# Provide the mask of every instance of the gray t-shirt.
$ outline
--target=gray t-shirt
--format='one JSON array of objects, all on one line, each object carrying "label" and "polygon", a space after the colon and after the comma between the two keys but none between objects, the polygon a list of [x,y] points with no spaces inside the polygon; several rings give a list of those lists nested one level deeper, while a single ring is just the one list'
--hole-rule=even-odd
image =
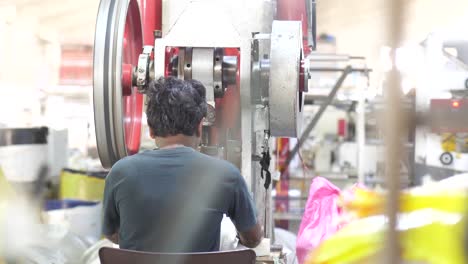
[{"label": "gray t-shirt", "polygon": [[238,169],[230,163],[207,156],[187,147],[178,147],[144,152],[121,159],[113,166],[106,179],[103,205],[104,209],[103,232],[106,236],[118,232],[120,248],[142,251],[157,252],[207,252],[219,250],[220,224],[224,213],[231,218],[240,233],[253,227],[256,223],[256,215],[253,202],[245,182]]}]

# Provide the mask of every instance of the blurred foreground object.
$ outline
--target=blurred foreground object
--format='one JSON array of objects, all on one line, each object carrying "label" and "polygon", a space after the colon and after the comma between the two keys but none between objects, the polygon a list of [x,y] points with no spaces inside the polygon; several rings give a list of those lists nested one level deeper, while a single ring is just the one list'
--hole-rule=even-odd
[{"label": "blurred foreground object", "polygon": [[[101,208],[99,204],[88,209],[82,207],[73,208],[69,210],[57,210],[46,212],[42,219],[39,211],[42,205],[42,198],[43,180],[48,171],[47,167],[42,167],[31,192],[22,192],[20,188],[15,192],[0,172],[0,264],[2,258],[8,263],[29,263],[46,264],[53,263],[58,264],[83,263],[80,259],[91,243],[99,238],[100,232],[100,217]],[[62,200],[59,205],[48,202],[48,209],[54,209],[64,205]],[[55,224],[44,224],[42,220]],[[61,218],[68,218],[68,222]]]},{"label": "blurred foreground object", "polygon": [[[399,221],[397,228],[402,246],[401,256],[404,261],[440,264],[448,263],[452,264],[465,263],[464,241],[466,222],[464,218],[468,196],[466,185],[457,183],[466,181],[466,177],[454,176],[453,179],[407,190],[401,194]],[[364,217],[349,224],[323,243],[309,255],[306,263],[366,263],[376,257],[383,248],[385,231],[387,223],[386,217],[381,215],[382,205],[386,198],[385,194],[359,190],[356,194],[354,201],[345,201],[345,206],[351,213],[355,212],[358,217]]]},{"label": "blurred foreground object", "polygon": [[6,179],[0,166],[0,210],[5,207],[4,206],[8,199],[14,197],[15,192],[9,183]]},{"label": "blurred foreground object", "polygon": [[47,200],[45,210],[42,214],[43,220],[45,224],[65,228],[68,232],[72,233],[87,242],[94,243],[100,239],[102,234],[102,204],[97,202],[73,200]]},{"label": "blurred foreground object", "polygon": [[44,127],[38,128],[10,128],[0,129],[0,166],[1,166],[5,176],[8,181],[23,185],[33,182],[37,179],[39,168],[47,163],[47,144],[48,128]]}]

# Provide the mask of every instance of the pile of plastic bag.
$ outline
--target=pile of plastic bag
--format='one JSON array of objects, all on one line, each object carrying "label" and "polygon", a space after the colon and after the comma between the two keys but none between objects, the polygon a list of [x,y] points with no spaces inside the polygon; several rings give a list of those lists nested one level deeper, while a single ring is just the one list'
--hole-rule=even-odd
[{"label": "pile of plastic bag", "polygon": [[299,230],[296,245],[296,252],[299,263],[304,263],[306,257],[309,251],[316,247],[329,236],[335,233],[340,227],[340,222],[341,209],[338,204],[341,192],[340,189],[324,178],[320,177],[316,177],[312,182],[310,186],[308,199],[306,204],[304,213]]},{"label": "pile of plastic bag", "polygon": [[[466,214],[468,206],[468,200],[467,175],[460,175],[441,182],[406,190],[401,193],[397,229],[400,235],[401,257],[404,261],[409,262],[436,264],[451,264],[466,263],[464,247],[466,232]],[[306,263],[310,264],[327,263],[380,263],[379,256],[385,244],[385,235],[387,222],[384,213],[386,194],[385,192],[372,191],[361,188],[356,188],[351,196],[341,196],[341,205],[345,214],[354,219],[314,248],[307,256]]]}]

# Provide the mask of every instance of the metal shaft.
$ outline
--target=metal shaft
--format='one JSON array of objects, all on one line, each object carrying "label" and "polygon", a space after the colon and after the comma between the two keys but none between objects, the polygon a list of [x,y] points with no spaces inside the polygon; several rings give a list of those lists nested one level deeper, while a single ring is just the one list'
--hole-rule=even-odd
[{"label": "metal shaft", "polygon": [[308,58],[311,62],[322,61],[348,61],[350,60],[350,56],[347,54],[337,54],[329,53],[331,54],[321,53],[312,53],[308,55],[307,60]]},{"label": "metal shaft", "polygon": [[323,53],[312,53],[308,55],[307,60],[308,58],[311,62],[322,61],[331,61],[331,62],[335,61],[339,62],[341,61],[360,60],[365,60],[366,58],[362,56],[351,56],[347,54],[324,53]]},{"label": "metal shaft", "polygon": [[307,24],[307,30],[308,36],[307,34],[308,42],[309,46],[312,46],[315,51],[316,47],[316,4],[315,0],[306,0],[306,4]]},{"label": "metal shaft", "polygon": [[[346,69],[339,67],[309,67],[309,71],[312,72],[342,72]],[[356,72],[367,73],[372,72],[372,70],[367,68],[352,68],[351,72]]]},{"label": "metal shaft", "polygon": [[316,125],[320,119],[326,109],[330,104],[333,100],[340,87],[341,87],[348,74],[352,72],[351,66],[347,66],[333,88],[329,95],[326,99],[321,105],[317,113],[315,114],[313,119],[304,131],[301,136],[298,142],[290,153],[286,161],[286,168],[288,167],[291,161],[295,156],[298,152],[300,148],[307,139],[309,135],[312,130]]}]

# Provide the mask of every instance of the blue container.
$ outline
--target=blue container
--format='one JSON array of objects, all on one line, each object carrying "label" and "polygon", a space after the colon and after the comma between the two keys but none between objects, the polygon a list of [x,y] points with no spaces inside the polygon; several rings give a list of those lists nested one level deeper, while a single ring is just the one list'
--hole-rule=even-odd
[{"label": "blue container", "polygon": [[84,201],[76,200],[71,200],[68,199],[64,200],[47,200],[44,207],[44,210],[47,211],[62,209],[68,209],[80,206],[93,206],[99,203],[99,202]]}]

